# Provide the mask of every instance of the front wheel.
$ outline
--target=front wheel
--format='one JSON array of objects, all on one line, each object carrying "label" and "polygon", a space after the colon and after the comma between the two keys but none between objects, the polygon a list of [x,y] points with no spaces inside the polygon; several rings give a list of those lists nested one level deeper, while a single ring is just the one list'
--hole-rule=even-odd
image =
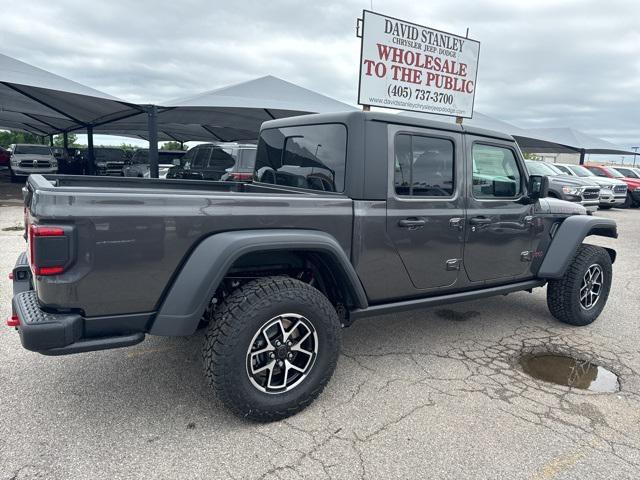
[{"label": "front wheel", "polygon": [[612,265],[610,255],[604,248],[591,245],[582,244],[579,248],[567,270],[562,278],[549,281],[547,289],[547,304],[552,315],[562,322],[578,326],[588,325],[598,318],[605,305],[610,291],[612,276]]},{"label": "front wheel", "polygon": [[627,197],[626,195],[625,202],[619,207],[622,208],[630,208],[633,204],[633,199],[630,192],[627,192]]},{"label": "front wheel", "polygon": [[337,364],[341,339],[341,327],[335,308],[320,291],[301,281],[285,277],[265,277],[247,283],[230,294],[216,310],[204,340],[203,358],[206,377],[224,404],[237,415],[259,421],[273,421],[288,417],[304,409],[318,396],[330,379]]}]

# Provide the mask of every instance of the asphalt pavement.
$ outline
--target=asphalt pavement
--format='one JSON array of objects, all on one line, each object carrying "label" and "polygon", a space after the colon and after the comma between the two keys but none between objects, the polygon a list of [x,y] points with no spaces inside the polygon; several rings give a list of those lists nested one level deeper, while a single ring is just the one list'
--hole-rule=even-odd
[{"label": "asphalt pavement", "polygon": [[[285,421],[258,425],[236,418],[220,405],[205,382],[200,361],[202,333],[189,338],[149,337],[136,347],[61,357],[48,357],[22,350],[17,332],[0,325],[0,479],[161,479],[328,478],[565,479],[640,478],[640,329],[637,322],[640,308],[639,267],[640,210],[613,210],[597,214],[618,220],[620,239],[597,239],[592,242],[615,247],[618,253],[612,290],[606,309],[593,325],[580,328],[559,324],[547,311],[544,289],[483,300],[363,320],[344,330],[343,349],[335,375],[321,397],[305,411]],[[522,354],[548,350],[594,361],[619,375],[621,391],[614,393],[597,393],[544,383],[526,376],[517,362]],[[25,244],[17,227],[22,220],[19,187],[0,179],[0,319],[10,314],[11,285],[7,275]]]}]

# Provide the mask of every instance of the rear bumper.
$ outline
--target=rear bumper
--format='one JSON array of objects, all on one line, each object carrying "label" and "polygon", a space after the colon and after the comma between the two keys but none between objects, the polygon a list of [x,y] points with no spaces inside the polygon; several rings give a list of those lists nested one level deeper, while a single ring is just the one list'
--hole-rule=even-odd
[{"label": "rear bumper", "polygon": [[141,332],[126,333],[121,335],[96,336],[87,336],[87,330],[86,319],[77,313],[53,313],[43,310],[39,303],[37,295],[32,286],[31,273],[28,266],[26,254],[24,253],[19,256],[13,271],[13,286],[12,313],[18,317],[19,323],[18,330],[23,347],[28,350],[48,355],[59,355],[123,347],[136,344],[144,340],[145,334]]}]

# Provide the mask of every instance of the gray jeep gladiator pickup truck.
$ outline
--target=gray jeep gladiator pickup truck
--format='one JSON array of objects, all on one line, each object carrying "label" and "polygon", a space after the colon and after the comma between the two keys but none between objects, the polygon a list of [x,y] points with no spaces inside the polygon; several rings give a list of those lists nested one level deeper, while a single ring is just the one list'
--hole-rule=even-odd
[{"label": "gray jeep gladiator pickup truck", "polygon": [[281,419],[302,410],[316,398],[331,377],[339,356],[342,328],[359,318],[524,291],[546,285],[549,311],[559,320],[576,326],[592,323],[604,308],[610,289],[615,251],[582,243],[590,235],[617,237],[615,221],[589,215],[581,205],[546,197],[548,178],[529,174],[515,140],[501,133],[407,117],[370,112],[302,116],[265,122],[260,132],[253,183],[31,175],[24,189],[27,251],[19,257],[13,273],[14,289],[10,326],[16,326],[24,348],[51,356],[135,345],[148,335],[186,336],[205,326],[203,354],[205,375],[227,407],[242,416],[263,421]]}]

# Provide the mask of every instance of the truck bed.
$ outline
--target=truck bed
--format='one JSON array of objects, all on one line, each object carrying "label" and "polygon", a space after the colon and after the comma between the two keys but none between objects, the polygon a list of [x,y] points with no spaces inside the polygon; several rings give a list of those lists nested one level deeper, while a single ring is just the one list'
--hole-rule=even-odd
[{"label": "truck bed", "polygon": [[63,273],[52,277],[39,276],[34,279],[40,303],[45,307],[78,310],[86,317],[154,312],[173,279],[192,250],[206,237],[223,231],[283,228],[319,230],[333,235],[349,257],[351,246],[353,201],[342,194],[303,191],[292,188],[246,183],[50,175],[32,175],[28,180],[24,195],[31,224],[47,225],[72,225],[74,241],[73,265]]}]

